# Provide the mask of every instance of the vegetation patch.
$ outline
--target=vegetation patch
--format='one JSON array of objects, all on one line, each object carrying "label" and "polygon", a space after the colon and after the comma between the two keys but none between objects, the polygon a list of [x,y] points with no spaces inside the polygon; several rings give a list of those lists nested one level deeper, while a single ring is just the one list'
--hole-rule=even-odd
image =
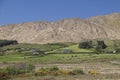
[{"label": "vegetation patch", "polygon": [[52,66],[54,67],[41,68],[40,67],[39,71],[35,72],[35,76],[43,76],[50,75],[54,76],[63,75],[82,75],[86,73],[81,69],[76,69],[71,71],[67,70],[61,70],[56,66]]}]

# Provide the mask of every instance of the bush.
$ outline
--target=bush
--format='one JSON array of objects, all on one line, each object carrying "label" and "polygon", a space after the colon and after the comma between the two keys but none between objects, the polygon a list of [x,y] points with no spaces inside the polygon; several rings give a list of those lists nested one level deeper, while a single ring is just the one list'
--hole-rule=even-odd
[{"label": "bush", "polygon": [[35,76],[44,76],[48,74],[49,72],[50,71],[46,68],[40,68],[38,72],[35,72]]},{"label": "bush", "polygon": [[99,74],[99,71],[95,70],[92,70],[88,72],[93,75]]},{"label": "bush", "polygon": [[8,74],[11,75],[15,75],[19,74],[28,73],[33,71],[35,67],[33,64],[21,63],[17,64],[13,65],[15,66],[10,66],[5,69]]},{"label": "bush", "polygon": [[[9,80],[10,79],[10,75],[9,77],[8,74],[5,72],[0,72],[0,80]],[[1,71],[1,70],[0,69],[0,71]]]},{"label": "bush", "polygon": [[83,70],[81,69],[76,69],[72,71],[74,74],[85,74]]},{"label": "bush", "polygon": [[116,48],[115,50],[116,52],[114,53],[120,53],[120,48]]},{"label": "bush", "polygon": [[70,73],[70,71],[66,70],[61,70],[60,73],[62,75],[69,75]]},{"label": "bush", "polygon": [[12,75],[18,74],[18,70],[13,66],[10,66],[6,68],[6,70],[7,74]]},{"label": "bush", "polygon": [[62,74],[61,73],[58,67],[56,66],[51,66],[53,67],[45,68],[40,68],[38,72],[35,72],[35,76],[39,76],[52,75],[56,75],[54,76],[58,75]]},{"label": "bush", "polygon": [[99,54],[105,51],[103,50],[108,46],[103,42],[105,41],[97,41],[97,44],[95,48],[95,53],[97,54]]},{"label": "bush", "polygon": [[14,65],[16,68],[16,69],[20,70],[24,73],[27,73],[33,71],[35,68],[36,67],[32,64],[25,63],[21,62],[22,63],[18,63]]},{"label": "bush", "polygon": [[79,43],[79,48],[87,49],[92,48],[92,41],[86,41]]},{"label": "bush", "polygon": [[53,68],[40,68],[38,72],[35,72],[35,76],[43,76],[50,75],[54,76],[61,75],[74,75],[81,74],[85,74],[83,70],[79,69],[73,70],[74,71],[64,70],[59,70],[59,68],[55,66],[51,67]]},{"label": "bush", "polygon": [[56,71],[60,69],[56,66],[53,66],[48,69],[51,71]]},{"label": "bush", "polygon": [[108,46],[103,42],[105,41],[97,41],[98,45],[96,46],[102,49],[104,49]]},{"label": "bush", "polygon": [[77,74],[72,71],[70,71],[69,70],[68,75],[75,75]]}]

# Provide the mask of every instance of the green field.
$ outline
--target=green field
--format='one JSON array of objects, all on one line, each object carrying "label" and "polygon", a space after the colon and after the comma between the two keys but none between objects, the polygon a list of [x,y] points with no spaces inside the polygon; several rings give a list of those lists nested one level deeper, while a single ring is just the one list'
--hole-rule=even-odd
[{"label": "green field", "polygon": [[[70,70],[79,69],[83,69],[85,73],[84,75],[68,75],[52,76],[48,75],[44,76],[34,76],[34,72],[32,73],[18,75],[14,75],[16,76],[11,79],[13,80],[22,80],[20,79],[27,80],[66,80],[72,80],[76,79],[89,80],[87,79],[94,80],[98,79],[105,80],[119,79],[120,73],[119,69],[120,63],[120,54],[118,53],[114,54],[112,53],[104,52],[97,54],[95,54],[95,50],[94,48],[86,49],[79,48],[77,43],[61,43],[43,44],[29,44],[21,43],[23,44],[12,45],[1,47],[0,48],[0,68],[4,68],[10,65],[24,63],[29,63],[35,65],[35,70],[39,71],[38,70],[42,67],[47,67],[54,66],[54,65],[58,67],[64,71],[69,69]],[[113,41],[106,40],[105,43],[107,44],[107,48],[103,51],[113,51],[114,49],[114,45]],[[90,70],[94,70],[99,72],[100,74],[96,75],[92,75],[88,73]],[[36,51],[43,51],[43,53],[41,52],[39,53],[45,55],[32,55],[34,54],[30,51],[32,50],[33,52]],[[65,53],[61,52],[64,50],[72,51],[69,53]],[[104,71],[105,74],[101,74]],[[113,72],[112,74],[108,72]],[[119,71],[118,72],[118,73],[115,72]],[[27,78],[26,76],[27,74]],[[119,44],[119,41],[118,42]],[[17,76],[19,77],[16,77]]]},{"label": "green field", "polygon": [[90,51],[90,53],[94,51],[94,49],[86,49],[78,48],[78,44],[73,44],[75,45],[71,45],[67,47],[61,48],[56,49],[52,51],[48,51],[47,53],[58,53],[58,54],[62,52],[64,50],[69,50],[73,52],[74,53],[89,53]]},{"label": "green field", "polygon": [[61,48],[69,46],[75,43],[57,43],[51,44],[53,43],[49,44],[31,44],[23,43],[19,43],[21,44],[13,45],[12,45],[1,47],[1,49],[6,50],[12,49],[13,50],[17,48],[31,49],[42,50],[47,51],[51,51],[52,50]]},{"label": "green field", "polygon": [[[120,58],[120,54],[111,54],[107,53],[101,54],[97,55],[99,54],[94,54],[94,49],[84,49],[78,48],[78,44],[72,43],[56,43],[52,44],[40,44],[42,45],[38,44],[20,44],[7,46],[0,48],[4,50],[5,50],[4,55],[0,56],[0,60],[1,64],[3,62],[20,62],[25,61],[29,62],[48,63],[78,63],[84,61],[91,61],[96,60],[100,61],[105,60],[105,61],[112,60],[119,60]],[[29,52],[30,50],[34,50],[32,49],[37,50],[44,50],[45,54],[44,56],[31,55]],[[108,46],[106,50],[111,49],[112,45],[113,45],[113,41],[105,40],[105,42]],[[69,54],[70,53],[61,53],[62,50],[71,50],[73,51]],[[23,48],[18,51],[18,50],[15,49],[18,48]],[[55,53],[57,52],[57,54],[53,54]]]},{"label": "green field", "polygon": [[11,54],[8,55],[0,56],[0,61],[1,63],[6,62],[21,62],[25,61],[30,62],[36,63],[34,62],[39,63],[79,63],[83,61],[85,62],[94,61],[94,60],[97,61],[107,61],[118,60],[116,61],[120,60],[120,54],[98,54],[100,55],[94,54],[51,54],[40,57],[38,56],[24,56],[20,54],[16,54],[12,55],[14,54],[9,55]]},{"label": "green field", "polygon": [[74,45],[67,47],[61,49],[65,49],[72,50],[74,52],[94,52],[91,50],[78,48],[78,44],[76,45]]}]

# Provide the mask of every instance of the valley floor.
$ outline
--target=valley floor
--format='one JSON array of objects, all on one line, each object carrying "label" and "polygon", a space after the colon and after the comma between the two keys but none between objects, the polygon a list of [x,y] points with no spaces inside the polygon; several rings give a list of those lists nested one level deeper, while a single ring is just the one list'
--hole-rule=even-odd
[{"label": "valley floor", "polygon": [[[39,71],[40,68],[47,67],[55,66],[59,67],[60,70],[70,70],[77,69],[81,69],[86,73],[82,75],[64,75],[52,76],[48,75],[44,76],[33,76],[35,75],[27,76],[20,76],[12,78],[11,80],[120,80],[120,65],[118,61],[103,62],[93,61],[95,62],[91,61],[93,62],[89,61],[91,62],[82,62],[78,64],[77,62],[77,64],[75,63],[69,64],[71,63],[67,64],[63,64],[59,63],[60,64],[56,63],[58,64],[35,64],[36,70],[37,71]],[[96,74],[90,74],[89,71],[95,71],[98,73]]]},{"label": "valley floor", "polygon": [[[0,68],[5,68],[9,66],[13,66],[14,64],[23,62],[25,63],[29,63],[35,65],[35,72],[39,71],[41,68],[45,68],[53,66],[57,66],[59,69],[64,71],[65,70],[71,71],[77,69],[83,70],[85,74],[67,75],[55,75],[57,76],[52,75],[36,76],[34,75],[34,71],[32,74],[31,72],[27,74],[13,75],[11,79],[9,80],[120,80],[120,53],[116,54],[110,53],[104,53],[96,54],[92,53],[93,51],[93,49],[80,49],[79,50],[78,45],[73,45],[69,47],[64,47],[66,48],[56,45],[58,46],[51,44],[53,45],[42,45],[41,48],[45,47],[44,50],[45,48],[47,52],[48,53],[43,56],[30,55],[29,50],[27,50],[30,45],[26,44],[20,44],[18,45],[10,46],[13,48],[15,47],[15,49],[8,49],[11,47],[9,46],[8,46],[9,48],[5,47],[4,49],[8,50],[7,52],[6,50],[6,54],[0,56]],[[61,49],[63,51],[62,49],[64,49],[68,51],[71,50],[75,52],[76,53],[61,53]],[[39,45],[31,45],[32,49],[31,47],[30,50],[34,49],[39,49],[40,46]],[[20,51],[16,51],[16,46],[22,46],[22,48],[20,48]],[[23,48],[26,46],[28,48]],[[25,49],[26,50],[21,50],[21,49]],[[33,47],[35,46],[35,48]],[[111,48],[110,49],[111,51]]]}]

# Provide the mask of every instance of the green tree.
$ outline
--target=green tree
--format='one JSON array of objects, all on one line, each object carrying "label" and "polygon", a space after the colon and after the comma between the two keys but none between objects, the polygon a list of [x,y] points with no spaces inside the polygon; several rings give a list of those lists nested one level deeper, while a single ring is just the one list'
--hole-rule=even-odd
[{"label": "green tree", "polygon": [[97,44],[98,48],[104,49],[108,46],[103,42],[105,41],[97,41]]},{"label": "green tree", "polygon": [[103,42],[105,41],[97,41],[97,44],[95,48],[95,53],[97,53],[98,54],[103,52],[103,50],[108,46]]},{"label": "green tree", "polygon": [[90,40],[91,41],[86,41],[79,43],[79,48],[87,49],[92,48],[92,41]]},{"label": "green tree", "polygon": [[114,42],[114,48],[116,52],[116,53],[120,53],[120,43],[117,43],[115,40]]}]

